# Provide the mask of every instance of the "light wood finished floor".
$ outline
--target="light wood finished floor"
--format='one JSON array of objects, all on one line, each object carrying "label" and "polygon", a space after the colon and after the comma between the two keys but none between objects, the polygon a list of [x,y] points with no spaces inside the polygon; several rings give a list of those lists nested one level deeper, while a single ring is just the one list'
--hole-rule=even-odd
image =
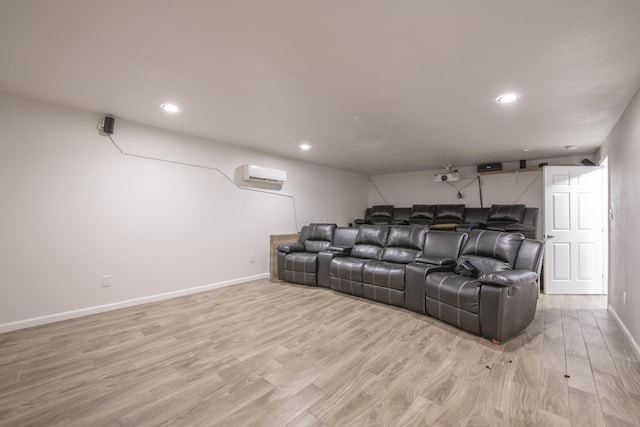
[{"label": "light wood finished floor", "polygon": [[274,283],[264,280],[146,305],[0,335],[0,426],[106,425],[258,426],[317,426],[386,425],[489,426],[510,425],[573,426],[640,426],[640,365],[606,309],[604,297],[541,297],[535,321],[524,333],[500,347],[436,320],[391,307],[313,287]]}]

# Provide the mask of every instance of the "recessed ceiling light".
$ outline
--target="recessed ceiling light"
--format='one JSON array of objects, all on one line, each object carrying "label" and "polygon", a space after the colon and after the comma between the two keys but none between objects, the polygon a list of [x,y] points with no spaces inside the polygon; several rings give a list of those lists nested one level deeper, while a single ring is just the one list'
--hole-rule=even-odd
[{"label": "recessed ceiling light", "polygon": [[578,146],[576,145],[566,145],[564,148],[568,150],[574,150],[578,148]]},{"label": "recessed ceiling light", "polygon": [[534,150],[531,148],[524,148],[520,151],[524,152],[528,152]]},{"label": "recessed ceiling light", "polygon": [[171,113],[178,113],[182,111],[181,107],[175,104],[171,103],[164,103],[160,105],[160,108],[165,111]]},{"label": "recessed ceiling light", "polygon": [[309,144],[307,143],[303,143],[298,145],[301,150],[307,151],[311,149],[313,147]]},{"label": "recessed ceiling light", "polygon": [[496,98],[496,102],[499,103],[511,103],[517,101],[522,96],[518,93],[514,92],[509,92],[511,93],[507,93],[503,94]]}]

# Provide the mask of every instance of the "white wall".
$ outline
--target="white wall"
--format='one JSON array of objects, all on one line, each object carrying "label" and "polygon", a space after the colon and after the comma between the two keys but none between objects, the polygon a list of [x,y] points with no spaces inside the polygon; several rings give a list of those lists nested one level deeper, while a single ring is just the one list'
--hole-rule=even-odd
[{"label": "white wall", "polygon": [[[473,181],[478,175],[477,170],[475,166],[458,168],[461,180],[450,183],[458,188],[467,187],[461,190],[463,199],[456,198],[458,191],[448,184],[440,182],[433,182],[433,175],[444,170],[433,170],[396,174],[378,175],[370,177],[369,196],[369,206],[388,203],[400,207],[409,207],[415,204],[464,204],[470,207],[480,207],[480,192],[477,180]],[[519,203],[539,208],[538,223],[538,238],[542,235],[543,180],[542,169],[521,171],[516,173],[500,174],[486,174],[481,176],[482,200],[484,208],[495,204],[512,204]],[[580,164],[581,159],[588,158],[592,160],[592,156],[575,156],[561,158],[530,160],[527,164],[531,167],[543,162],[547,162],[552,165]],[[518,169],[519,163],[508,162],[503,164],[503,170]]]},{"label": "white wall", "polygon": [[[638,259],[638,244],[640,237],[640,223],[637,216],[640,211],[640,139],[640,92],[637,91],[615,126],[600,151],[599,158],[608,157],[610,207],[613,209],[614,218],[609,224],[609,302],[610,308],[620,320],[634,341],[636,352],[640,353],[640,310],[640,293],[639,276],[636,266]],[[623,301],[624,293],[626,293],[626,306]]]},{"label": "white wall", "polygon": [[[236,282],[268,273],[269,234],[296,232],[293,204],[289,198],[238,189],[216,171],[122,156],[105,136],[100,136],[95,126],[104,116],[38,102],[0,93],[0,193],[2,200],[0,211],[0,274],[0,331],[27,325],[31,319],[214,284]],[[124,151],[219,168],[233,178],[241,164],[248,163],[288,170],[288,181],[278,193],[294,195],[297,211],[297,227],[313,221],[329,221],[344,225],[360,216],[367,203],[367,180],[365,176],[304,162],[269,155],[197,138],[116,120],[114,138]],[[111,288],[100,287],[101,275],[113,275]],[[255,255],[255,263],[249,263],[249,255]]]}]

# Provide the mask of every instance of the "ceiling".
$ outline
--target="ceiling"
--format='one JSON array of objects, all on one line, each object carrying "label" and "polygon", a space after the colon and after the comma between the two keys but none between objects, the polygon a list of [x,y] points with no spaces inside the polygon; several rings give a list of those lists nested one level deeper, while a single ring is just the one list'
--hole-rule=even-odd
[{"label": "ceiling", "polygon": [[[634,0],[396,0],[108,0],[0,0],[0,91],[16,94],[101,113],[165,129],[371,175],[440,168],[446,163],[468,166],[491,161],[510,161],[592,153],[601,145],[640,83],[640,1]],[[519,91],[523,96],[516,104],[496,104],[495,97],[507,91]],[[159,104],[170,101],[180,104],[184,112],[174,116],[160,110]],[[296,148],[303,140],[314,147],[306,153]],[[576,150],[567,153],[565,145],[578,145]]]}]

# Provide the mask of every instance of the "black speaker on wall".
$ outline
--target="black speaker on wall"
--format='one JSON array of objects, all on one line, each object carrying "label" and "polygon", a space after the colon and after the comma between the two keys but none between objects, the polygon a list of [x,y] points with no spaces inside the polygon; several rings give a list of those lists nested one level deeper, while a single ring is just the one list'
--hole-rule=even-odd
[{"label": "black speaker on wall", "polygon": [[103,132],[106,134],[111,135],[114,133],[115,119],[114,117],[109,116],[105,116],[103,124]]}]

